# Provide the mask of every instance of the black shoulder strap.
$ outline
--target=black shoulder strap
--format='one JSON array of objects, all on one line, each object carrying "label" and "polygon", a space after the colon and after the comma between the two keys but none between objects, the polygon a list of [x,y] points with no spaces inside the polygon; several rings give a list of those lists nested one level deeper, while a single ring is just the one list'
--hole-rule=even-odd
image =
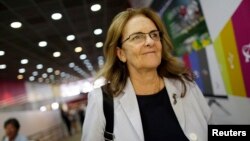
[{"label": "black shoulder strap", "polygon": [[113,131],[114,125],[114,107],[113,98],[112,96],[107,94],[103,89],[103,87],[100,88],[102,88],[103,100],[103,107],[104,115],[106,120],[106,124],[104,134],[105,141],[107,140],[108,141],[113,141],[114,139]]}]

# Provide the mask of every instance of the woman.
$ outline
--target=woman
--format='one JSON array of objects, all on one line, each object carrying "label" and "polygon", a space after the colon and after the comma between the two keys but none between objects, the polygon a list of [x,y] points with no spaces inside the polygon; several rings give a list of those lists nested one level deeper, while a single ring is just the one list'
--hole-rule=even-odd
[{"label": "woman", "polygon": [[[106,41],[104,47],[104,54],[106,58],[105,64],[99,75],[104,77],[109,85],[105,85],[104,90],[114,97],[114,136],[116,141],[160,141],[173,140],[177,141],[194,140],[207,141],[207,125],[211,116],[211,112],[201,92],[195,83],[191,74],[179,60],[171,55],[173,47],[170,41],[164,26],[157,14],[149,9],[143,8],[141,9],[129,9],[118,14],[114,19],[108,31]],[[99,88],[91,92],[89,95],[88,105],[83,129],[82,141],[104,141],[105,118],[103,114],[102,95],[102,90]]]},{"label": "woman", "polygon": [[6,133],[6,135],[3,139],[3,141],[28,141],[26,137],[18,133],[20,128],[20,125],[17,119],[13,118],[9,118],[11,119],[6,120],[4,124],[4,128]]}]

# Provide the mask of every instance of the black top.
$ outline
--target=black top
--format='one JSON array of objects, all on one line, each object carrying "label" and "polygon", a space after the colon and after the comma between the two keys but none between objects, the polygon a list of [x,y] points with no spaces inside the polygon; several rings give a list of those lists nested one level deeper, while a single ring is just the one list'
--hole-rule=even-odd
[{"label": "black top", "polygon": [[167,141],[165,140],[174,141],[188,141],[187,137],[186,137],[181,128],[175,114],[173,110],[165,87],[161,90],[161,91],[155,94],[151,95],[137,95],[137,98],[139,106],[142,122],[144,134],[145,141]]}]

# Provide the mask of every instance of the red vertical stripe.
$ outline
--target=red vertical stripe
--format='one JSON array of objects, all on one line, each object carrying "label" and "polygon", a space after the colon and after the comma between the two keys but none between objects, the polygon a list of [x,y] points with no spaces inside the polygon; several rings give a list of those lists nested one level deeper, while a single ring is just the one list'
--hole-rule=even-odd
[{"label": "red vertical stripe", "polygon": [[182,58],[186,66],[191,69],[191,65],[188,53],[187,53],[183,55]]},{"label": "red vertical stripe", "polygon": [[239,54],[240,61],[242,73],[243,73],[243,78],[246,88],[246,92],[248,97],[250,97],[250,74],[249,76],[250,68],[250,1],[248,0],[243,0],[242,2],[234,14],[232,18],[232,20],[235,36],[237,47]]}]

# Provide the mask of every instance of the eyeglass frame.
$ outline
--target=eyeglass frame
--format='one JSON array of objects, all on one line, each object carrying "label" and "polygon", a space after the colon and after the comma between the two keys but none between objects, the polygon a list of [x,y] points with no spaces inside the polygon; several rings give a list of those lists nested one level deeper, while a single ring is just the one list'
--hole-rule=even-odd
[{"label": "eyeglass frame", "polygon": [[[149,36],[152,40],[154,40],[151,36],[152,36],[151,33],[158,32],[159,33],[159,36],[160,38],[159,39],[161,39],[162,38],[162,34],[164,34],[160,31],[159,30],[153,30],[147,33],[143,33],[143,32],[136,32],[136,33],[133,33],[129,35],[126,39],[122,41],[120,44],[121,46],[124,42],[128,41],[131,38],[131,36],[136,35],[136,34],[143,34],[143,35],[146,35],[147,34],[149,35]],[[146,37],[146,36],[145,36]],[[145,39],[146,39],[146,38]]]}]

